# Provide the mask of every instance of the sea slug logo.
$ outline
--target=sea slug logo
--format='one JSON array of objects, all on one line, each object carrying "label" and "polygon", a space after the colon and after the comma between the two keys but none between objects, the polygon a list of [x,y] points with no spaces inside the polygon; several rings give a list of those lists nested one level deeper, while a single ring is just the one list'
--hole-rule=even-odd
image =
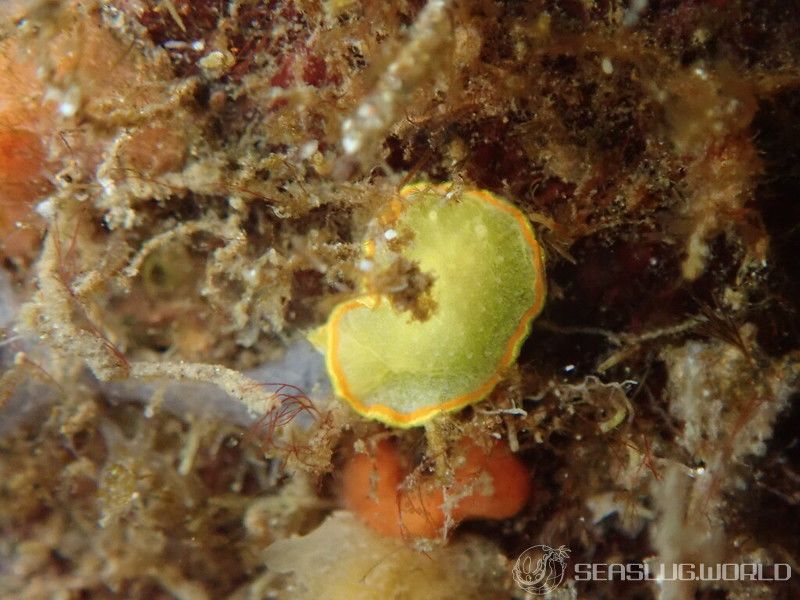
[{"label": "sea slug logo", "polygon": [[[661,584],[671,581],[741,581],[784,582],[792,578],[792,567],[786,563],[722,563],[718,564],[694,563],[666,563],[650,560],[646,562],[614,563],[586,563],[578,562],[573,565],[572,578],[575,582],[594,581],[652,581]],[[513,569],[513,578],[521,589],[533,595],[545,595],[555,590],[564,580],[567,562],[571,550],[562,545],[556,548],[545,545],[535,545],[525,550],[518,558]]]},{"label": "sea slug logo", "polygon": [[529,593],[536,595],[544,595],[556,589],[563,581],[570,550],[565,545],[555,548],[545,545],[535,545],[525,550],[518,558],[513,569],[513,577],[520,588]]}]

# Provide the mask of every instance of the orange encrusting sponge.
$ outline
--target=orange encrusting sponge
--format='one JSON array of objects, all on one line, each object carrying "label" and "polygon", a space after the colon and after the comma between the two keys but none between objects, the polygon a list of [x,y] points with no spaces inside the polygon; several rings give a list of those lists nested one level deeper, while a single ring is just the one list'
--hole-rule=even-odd
[{"label": "orange encrusting sponge", "polygon": [[45,149],[41,140],[35,133],[24,129],[0,129],[0,255],[11,257],[33,256],[41,234],[41,219],[33,210],[34,203],[48,192],[49,186],[44,174],[44,169],[46,158]]},{"label": "orange encrusting sponge", "polygon": [[[399,489],[410,470],[406,460],[390,441],[381,441],[372,455],[355,454],[344,468],[343,491],[345,505],[370,527],[384,535],[396,537],[432,538],[439,536],[445,523],[444,489],[431,478],[427,478],[412,490]],[[473,518],[503,519],[513,516],[524,506],[530,493],[530,478],[528,470],[503,442],[498,442],[488,452],[465,437],[459,444],[453,483],[448,490],[453,498],[450,515],[454,523]]]}]

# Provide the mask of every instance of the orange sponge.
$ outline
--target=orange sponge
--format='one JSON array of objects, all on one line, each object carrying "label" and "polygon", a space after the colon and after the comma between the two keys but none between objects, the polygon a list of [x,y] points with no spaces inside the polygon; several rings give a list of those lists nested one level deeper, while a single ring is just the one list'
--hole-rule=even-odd
[{"label": "orange sponge", "polygon": [[501,519],[510,517],[520,511],[529,497],[531,484],[529,470],[510,450],[504,442],[497,442],[488,453],[473,442],[465,438],[461,444],[465,463],[455,470],[456,481],[465,486],[472,485],[471,493],[461,500],[456,507],[456,515],[462,516],[460,520],[471,518],[480,518]]},{"label": "orange sponge", "polygon": [[0,255],[16,258],[31,257],[35,251],[41,234],[41,220],[33,210],[34,203],[48,192],[49,186],[44,176],[45,157],[45,149],[39,137],[33,132],[23,129],[0,129]]},{"label": "orange sponge", "polygon": [[530,492],[530,478],[528,470],[503,442],[498,442],[488,452],[465,437],[458,445],[455,461],[454,483],[448,488],[444,488],[431,478],[425,478],[413,489],[399,489],[410,470],[408,462],[390,441],[380,441],[372,455],[356,454],[348,462],[344,470],[343,483],[344,504],[364,522],[375,530],[387,536],[433,538],[440,535],[446,519],[444,504],[446,490],[454,498],[461,496],[450,508],[451,518],[455,522],[473,518],[503,519],[513,516],[525,505]]},{"label": "orange sponge", "polygon": [[403,492],[399,488],[409,471],[400,454],[390,441],[382,441],[377,446],[373,455],[357,454],[350,459],[345,467],[343,480],[345,505],[373,529],[388,536],[434,537],[444,523],[444,515],[441,509],[443,499],[442,490],[420,489],[418,493]]}]

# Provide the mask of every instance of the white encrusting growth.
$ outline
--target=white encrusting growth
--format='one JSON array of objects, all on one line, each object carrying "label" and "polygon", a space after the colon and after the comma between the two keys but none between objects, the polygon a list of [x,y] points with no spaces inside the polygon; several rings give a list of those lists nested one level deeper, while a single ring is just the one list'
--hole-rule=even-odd
[{"label": "white encrusting growth", "polygon": [[399,52],[395,60],[391,62],[371,93],[359,105],[352,116],[344,120],[342,127],[342,147],[346,155],[352,156],[378,143],[397,117],[398,110],[429,69],[430,64],[436,60],[438,47],[448,38],[444,33],[449,26],[447,15],[450,0],[429,0],[419,15],[411,30],[409,40]]}]

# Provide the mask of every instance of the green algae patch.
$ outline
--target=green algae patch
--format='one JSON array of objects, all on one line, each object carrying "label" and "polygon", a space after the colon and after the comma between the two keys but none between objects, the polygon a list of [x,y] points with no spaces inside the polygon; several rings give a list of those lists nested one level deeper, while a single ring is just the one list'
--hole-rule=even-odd
[{"label": "green algae patch", "polygon": [[[325,350],[327,367],[336,393],[361,414],[401,428],[420,424],[439,413],[455,410],[483,399],[501,379],[505,369],[515,361],[533,319],[541,311],[545,296],[544,260],[540,246],[525,216],[504,200],[480,189],[456,193],[451,185],[414,184],[401,189],[402,201],[394,205],[395,216],[390,235],[411,233],[402,254],[435,278],[431,292],[435,308],[424,322],[397,311],[385,296],[370,293],[336,306],[319,341]],[[383,243],[371,241],[364,244],[377,264],[381,262]]]}]

